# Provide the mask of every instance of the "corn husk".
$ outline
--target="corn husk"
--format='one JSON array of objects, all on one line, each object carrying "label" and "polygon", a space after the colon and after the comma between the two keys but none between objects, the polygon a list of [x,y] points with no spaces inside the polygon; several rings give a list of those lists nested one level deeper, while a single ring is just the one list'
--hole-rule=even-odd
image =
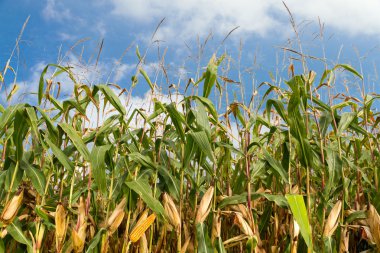
[{"label": "corn husk", "polygon": [[241,213],[236,212],[235,215],[234,222],[240,229],[243,233],[244,234],[250,237],[253,237],[254,235],[254,234],[251,227],[250,227],[248,223],[243,217]]},{"label": "corn husk", "polygon": [[107,223],[108,231],[109,235],[112,235],[117,229],[120,225],[125,215],[125,211],[124,210],[126,203],[126,198],[123,198],[121,202],[117,205],[115,209],[112,213],[110,217],[108,218]]},{"label": "corn husk", "polygon": [[340,199],[334,206],[331,210],[331,211],[326,221],[323,233],[324,238],[325,237],[331,237],[335,231],[338,225],[338,220],[341,210],[342,206],[342,202]]},{"label": "corn husk", "polygon": [[366,221],[370,230],[370,232],[374,241],[378,248],[380,248],[380,217],[374,206],[370,204],[367,213],[367,217]]},{"label": "corn husk", "polygon": [[173,200],[172,199],[168,194],[164,193],[163,196],[163,203],[165,211],[170,223],[175,229],[176,231],[180,230],[181,225],[181,221],[180,216],[176,207]]},{"label": "corn husk", "polygon": [[214,187],[211,186],[205,193],[200,203],[197,213],[195,221],[196,224],[204,222],[204,221],[207,217],[211,209],[211,202],[213,197],[214,191]]},{"label": "corn husk", "polygon": [[78,253],[83,251],[86,239],[87,222],[87,218],[85,210],[85,204],[83,198],[84,197],[81,197],[78,209],[78,218],[76,227],[74,228],[72,232],[72,236],[73,246],[74,252],[78,252]]},{"label": "corn husk", "polygon": [[62,204],[58,204],[56,209],[55,216],[55,224],[56,228],[55,232],[56,242],[56,248],[57,252],[61,252],[67,229],[66,214],[65,208],[64,208]]},{"label": "corn husk", "polygon": [[348,252],[349,246],[349,233],[347,227],[342,227],[341,232],[340,244],[339,249],[340,249],[339,251],[340,253],[344,253]]},{"label": "corn husk", "polygon": [[22,190],[19,194],[14,196],[11,200],[7,202],[4,208],[0,218],[3,224],[4,223],[6,225],[10,224],[16,216],[21,205],[23,200],[23,197],[24,195]]},{"label": "corn husk", "polygon": [[150,252],[148,250],[148,244],[147,239],[145,234],[143,234],[139,240],[139,253],[146,253]]}]

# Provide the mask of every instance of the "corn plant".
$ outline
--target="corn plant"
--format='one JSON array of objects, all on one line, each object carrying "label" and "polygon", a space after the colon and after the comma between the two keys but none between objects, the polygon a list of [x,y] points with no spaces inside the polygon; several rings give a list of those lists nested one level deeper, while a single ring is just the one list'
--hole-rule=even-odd
[{"label": "corn plant", "polygon": [[[78,82],[71,68],[53,64],[46,66],[41,75],[36,105],[20,103],[0,108],[1,169],[0,174],[0,252],[260,252],[358,252],[369,249],[380,250],[379,185],[379,116],[372,107],[379,96],[367,94],[361,98],[345,97],[341,102],[331,96],[328,102],[318,98],[321,91],[329,92],[335,81],[335,72],[345,70],[361,80],[361,75],[348,65],[339,65],[327,70],[319,77],[313,72],[290,76],[284,88],[263,82],[261,89],[266,89],[258,106],[233,101],[224,110],[216,108],[210,95],[213,88],[222,89],[222,82],[229,82],[228,78],[219,75],[218,68],[225,58],[213,56],[200,79],[188,84],[203,90],[202,95],[188,95],[176,103],[164,103],[154,99],[152,112],[136,109],[129,113],[114,87],[108,84],[88,85]],[[54,78],[58,75],[67,75],[74,84],[72,98],[61,98]],[[141,78],[147,82],[154,95],[157,85],[140,66],[132,80],[134,86]],[[92,109],[97,117],[103,115],[105,119],[94,127],[89,127],[89,114]],[[51,78],[47,78],[48,69],[56,70]],[[236,126],[238,135],[231,134]]]}]

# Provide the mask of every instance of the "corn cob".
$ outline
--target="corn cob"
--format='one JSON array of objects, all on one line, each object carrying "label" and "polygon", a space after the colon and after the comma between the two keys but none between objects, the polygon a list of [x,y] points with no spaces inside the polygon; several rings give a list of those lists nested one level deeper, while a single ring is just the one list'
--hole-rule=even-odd
[{"label": "corn cob", "polygon": [[157,216],[153,213],[144,220],[139,226],[135,226],[130,235],[130,239],[133,243],[137,242],[140,238],[145,232],[153,223],[156,217]]}]

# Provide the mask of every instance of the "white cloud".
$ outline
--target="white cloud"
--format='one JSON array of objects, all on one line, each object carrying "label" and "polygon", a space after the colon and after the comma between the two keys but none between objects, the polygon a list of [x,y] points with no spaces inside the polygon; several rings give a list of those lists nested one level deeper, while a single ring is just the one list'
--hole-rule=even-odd
[{"label": "white cloud", "polygon": [[325,23],[327,26],[332,27],[352,35],[364,34],[369,35],[380,35],[380,17],[379,13],[380,7],[380,1],[374,0],[364,0],[360,1],[354,0],[320,0],[316,1],[312,0],[303,0],[302,2],[295,0],[287,0],[286,2],[291,11],[294,13],[299,21],[304,19],[313,20],[317,20],[320,16],[321,21]]},{"label": "white cloud", "polygon": [[114,73],[113,82],[117,83],[123,79],[126,78],[127,74],[133,73],[131,72],[135,70],[136,70],[136,64],[117,64],[114,69]]},{"label": "white cloud", "polygon": [[62,4],[56,2],[56,0],[47,0],[44,8],[42,12],[44,18],[48,19],[49,20],[61,21],[68,20],[72,19],[73,17],[69,8],[66,7]]},{"label": "white cloud", "polygon": [[259,1],[261,0],[238,0],[232,1],[224,0],[220,1],[198,0],[188,0],[178,1],[164,0],[160,1],[150,0],[142,0],[138,1],[128,0],[112,0],[115,7],[113,13],[134,20],[138,22],[147,24],[158,23],[162,18],[166,17],[165,23],[158,32],[157,37],[165,40],[179,38],[193,38],[198,34],[202,36],[209,33],[211,31],[222,34],[226,34],[232,29],[237,26],[241,26],[240,30],[241,34],[247,32],[253,32],[263,35],[268,31],[279,25],[279,21],[274,18],[271,12],[275,0]]},{"label": "white cloud", "polygon": [[95,31],[98,35],[99,34],[100,37],[104,38],[107,32],[106,26],[104,22],[98,22],[97,24],[96,22],[94,29],[95,27]]},{"label": "white cloud", "polygon": [[[224,37],[233,27],[241,26],[236,32],[240,37],[255,34],[262,36],[273,34],[287,35],[291,28],[288,14],[282,2],[277,0],[237,0],[233,1],[227,0],[212,1],[208,0],[184,0],[180,1],[164,0],[159,1],[153,0],[112,0],[114,7],[113,13],[126,18],[127,20],[151,27],[165,17],[166,21],[160,28],[157,34],[157,38],[172,42],[195,37],[196,35],[205,36],[211,31]],[[352,35],[362,34],[371,35],[380,35],[380,16],[378,12],[380,8],[380,2],[376,0],[366,0],[362,1],[352,0],[337,0],[333,1],[327,0],[284,0],[298,23],[306,20],[318,22],[318,16],[327,26]]]},{"label": "white cloud", "polygon": [[[147,115],[151,115],[154,111],[154,102],[155,100],[159,101],[164,104],[173,102],[178,105],[183,99],[183,96],[178,94],[172,94],[172,95],[155,92],[147,91],[143,97],[138,96],[134,96],[128,97],[124,92],[119,98],[123,106],[125,106],[127,113],[126,118],[128,119],[136,109],[140,110]],[[86,114],[89,120],[84,127],[95,128],[102,125],[105,120],[111,116],[117,114],[117,111],[114,110],[112,106],[108,103],[106,107],[104,108],[102,100],[99,107],[99,117],[95,105],[91,104],[87,107]],[[133,128],[142,127],[144,123],[144,119],[138,114],[134,114],[133,120],[131,121],[129,126]],[[121,91],[113,89],[115,94],[117,94]],[[164,119],[157,116],[162,120]]]},{"label": "white cloud", "polygon": [[40,76],[42,71],[46,65],[44,62],[39,62],[33,66],[33,72],[30,77],[27,81],[15,81],[18,88],[17,92],[12,96],[10,101],[7,101],[7,94],[12,91],[13,84],[8,84],[5,91],[3,88],[0,94],[0,103],[4,105],[10,103],[10,104],[23,103],[33,103],[37,98],[37,92],[39,81]]},{"label": "white cloud", "polygon": [[[74,77],[78,83],[89,85],[111,82],[116,83],[125,79],[129,75],[135,74],[136,64],[130,64],[118,63],[115,59],[111,61],[112,64],[104,62],[100,62],[96,65],[92,63],[90,64],[81,62],[72,54],[70,54],[58,64],[65,67],[70,67]],[[129,117],[135,109],[140,109],[148,115],[153,113],[155,99],[164,103],[169,103],[173,102],[178,103],[183,99],[182,95],[175,94],[171,95],[162,93],[158,91],[154,93],[148,91],[142,97],[138,96],[127,96],[125,92],[119,96],[121,102],[125,107],[128,113],[126,117]],[[40,77],[43,70],[47,64],[44,62],[40,62],[29,68],[32,70],[29,80],[17,81],[18,89],[9,104],[22,103],[37,104],[37,94]],[[95,128],[97,124],[101,125],[105,120],[116,112],[109,104],[103,109],[103,100],[101,96],[99,122],[97,121],[98,117],[95,106],[91,103],[88,107],[86,112],[89,122],[86,122],[86,127]],[[72,96],[74,85],[66,72],[54,77],[54,94],[56,94],[58,87],[56,82],[60,82],[60,96],[57,100],[63,100]],[[148,74],[153,77],[158,73],[158,63],[153,62],[145,65],[144,68]],[[134,121],[130,123],[132,127],[142,127],[143,118],[135,114]],[[1,104],[8,104],[7,99],[7,93],[3,90],[0,94],[0,100]],[[45,79],[49,79],[53,75],[55,68],[51,66],[45,75]],[[113,88],[112,88],[117,96],[121,91]],[[13,87],[9,85],[7,88],[8,94]]]},{"label": "white cloud", "polygon": [[64,41],[68,41],[72,42],[78,40],[78,37],[76,35],[63,32],[58,32],[58,37],[59,35],[60,40]]}]

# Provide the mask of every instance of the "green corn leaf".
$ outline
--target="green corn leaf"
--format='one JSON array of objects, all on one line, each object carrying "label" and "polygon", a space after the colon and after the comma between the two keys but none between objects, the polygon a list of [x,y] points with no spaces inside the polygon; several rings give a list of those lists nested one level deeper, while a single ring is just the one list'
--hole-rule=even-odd
[{"label": "green corn leaf", "polygon": [[218,67],[215,54],[214,54],[208,63],[206,72],[204,74],[204,78],[203,97],[207,98],[210,94],[212,89],[215,84],[217,77],[217,71]]},{"label": "green corn leaf", "polygon": [[125,106],[123,106],[119,98],[111,89],[111,88],[106,85],[96,85],[94,88],[92,97],[93,95],[94,97],[98,90],[102,91],[102,92],[106,98],[112,105],[113,107],[123,115],[126,115],[126,111]]},{"label": "green corn leaf", "polygon": [[0,253],[5,253],[5,247],[3,239],[0,239]]},{"label": "green corn leaf", "polygon": [[68,137],[72,142],[78,151],[84,158],[87,161],[91,161],[91,158],[90,153],[87,147],[84,143],[82,139],[79,135],[74,129],[73,127],[66,123],[60,123],[59,125],[63,131],[67,134]]},{"label": "green corn leaf", "polygon": [[38,130],[38,121],[35,109],[34,107],[26,107],[25,110],[28,117],[27,120],[28,120],[28,124],[31,128],[33,134],[38,141],[40,138],[40,134]]},{"label": "green corn leaf", "polygon": [[88,247],[87,248],[86,253],[90,253],[97,252],[95,250],[99,243],[101,239],[103,234],[107,231],[105,228],[101,228],[97,233],[92,239],[90,242]]},{"label": "green corn leaf", "polygon": [[[276,195],[264,193],[252,193],[251,195],[251,199],[254,200],[261,198],[265,198],[270,201],[273,202],[278,206],[284,208],[288,208],[288,204],[286,198],[282,195]],[[244,203],[248,202],[247,201],[247,193],[242,193],[242,194],[226,197],[219,203],[218,208],[222,209],[223,208],[229,205],[234,205]]]},{"label": "green corn leaf", "polygon": [[328,179],[326,187],[329,191],[331,189],[337,184],[336,179],[341,178],[342,165],[342,161],[339,157],[339,155],[335,151],[330,148],[326,148],[326,153],[327,157],[326,159],[328,166]]},{"label": "green corn leaf", "polygon": [[190,131],[189,134],[193,139],[196,144],[202,152],[208,156],[211,160],[213,162],[215,162],[215,158],[212,149],[211,144],[209,140],[205,131],[200,131],[194,132],[196,131]]},{"label": "green corn leaf", "polygon": [[5,126],[9,125],[14,117],[17,111],[26,106],[24,105],[26,104],[16,104],[18,105],[11,106],[6,109],[2,114],[0,118],[0,132],[5,132]]},{"label": "green corn leaf", "polygon": [[207,226],[203,223],[200,223],[196,224],[197,237],[198,247],[198,252],[210,253],[214,253],[214,251],[211,244],[211,241],[208,234],[207,230]]},{"label": "green corn leaf", "polygon": [[107,190],[107,182],[106,178],[107,178],[105,162],[106,157],[106,153],[110,150],[111,146],[111,144],[107,145],[101,146],[94,146],[91,153],[91,159],[92,171],[94,178],[95,181],[101,193],[106,194]]},{"label": "green corn leaf", "polygon": [[162,218],[165,218],[165,212],[163,207],[159,201],[152,196],[152,192],[150,190],[151,188],[149,184],[145,182],[141,179],[138,179],[138,180],[126,182],[126,185],[132,190],[138,194],[151,210],[155,212],[156,214]]},{"label": "green corn leaf", "polygon": [[202,103],[198,102],[196,108],[192,110],[196,120],[196,122],[200,129],[205,130],[205,131],[210,139],[211,136],[211,131],[210,124],[207,113],[205,107]]},{"label": "green corn leaf", "polygon": [[155,87],[155,86],[151,81],[149,77],[146,72],[142,69],[139,69],[139,71],[142,75],[150,87],[153,92]]},{"label": "green corn leaf", "polygon": [[275,108],[278,114],[285,122],[288,122],[288,117],[283,104],[280,100],[274,99],[268,99],[266,106],[266,110],[267,118],[268,122],[270,122],[270,117],[272,105]]},{"label": "green corn leaf", "polygon": [[52,137],[54,141],[56,141],[58,137],[58,130],[55,126],[55,125],[48,115],[44,112],[41,108],[37,107],[38,112],[42,115],[41,116],[40,120],[45,122],[46,125],[49,132],[50,137]]},{"label": "green corn leaf", "polygon": [[22,168],[25,172],[27,176],[31,181],[33,186],[40,195],[43,196],[45,191],[46,185],[46,179],[44,175],[41,170],[39,170],[24,160],[23,159],[20,163],[20,168]]},{"label": "green corn leaf", "polygon": [[288,178],[287,174],[285,170],[282,166],[280,162],[272,157],[264,148],[263,150],[263,154],[265,161],[267,161],[270,166],[274,171],[274,172],[280,176],[285,183],[288,183]]},{"label": "green corn leaf", "polygon": [[216,243],[215,241],[217,252],[220,253],[226,253],[226,249],[225,248],[221,237],[217,237],[219,238],[216,238]]},{"label": "green corn leaf", "polygon": [[338,136],[341,136],[344,131],[346,130],[356,117],[356,113],[352,112],[345,112],[347,113],[343,113],[340,119],[338,127],[338,131],[337,132]]},{"label": "green corn leaf", "polygon": [[86,115],[86,111],[85,110],[77,101],[73,99],[69,99],[64,101],[62,107],[63,105],[63,112],[67,114],[65,115],[69,115],[69,113],[68,113],[71,108],[74,108],[83,115]]},{"label": "green corn leaf", "polygon": [[170,194],[175,200],[179,200],[180,194],[179,183],[178,179],[171,174],[169,170],[162,166],[158,166],[157,168],[158,170],[159,176],[164,180],[165,184],[168,189]]},{"label": "green corn leaf", "polygon": [[342,68],[350,72],[361,79],[363,79],[363,76],[356,71],[353,67],[347,64],[339,64],[337,65],[333,68],[334,70],[338,68]]},{"label": "green corn leaf", "polygon": [[305,205],[304,200],[302,195],[294,195],[288,194],[285,196],[287,200],[295,220],[296,220],[300,228],[301,234],[303,237],[309,249],[313,252],[312,247],[313,249],[312,240],[312,233],[308,218],[307,210]]},{"label": "green corn leaf", "polygon": [[326,134],[328,129],[332,122],[332,119],[331,112],[327,111],[322,111],[322,115],[321,115],[319,123],[320,125],[321,133],[322,137],[326,137]]},{"label": "green corn leaf", "polygon": [[21,161],[23,154],[24,147],[23,143],[27,134],[29,127],[29,125],[26,119],[24,112],[25,111],[20,111],[20,110],[16,112],[14,120],[14,127],[13,140],[16,146],[16,157],[17,161]]},{"label": "green corn leaf", "polygon": [[20,222],[17,220],[15,220],[15,221],[6,227],[7,231],[14,239],[20,243],[27,245],[28,248],[32,249],[32,242],[28,239],[24,233],[24,231],[22,230]]},{"label": "green corn leaf", "polygon": [[53,153],[58,160],[65,168],[71,172],[75,171],[74,170],[74,165],[61,149],[55,145],[52,141],[47,138],[45,138],[45,141],[51,149]]},{"label": "green corn leaf", "polygon": [[136,162],[144,166],[152,169],[155,170],[157,169],[156,166],[150,158],[150,157],[142,155],[142,154],[137,152],[133,152],[128,155],[131,160]]},{"label": "green corn leaf", "polygon": [[189,96],[184,99],[185,101],[188,100],[197,100],[201,102],[208,110],[212,117],[214,122],[213,121],[214,125],[217,121],[218,123],[218,115],[214,105],[213,104],[211,100],[205,97],[197,96]]},{"label": "green corn leaf", "polygon": [[[71,71],[69,67],[65,67],[55,64],[48,64],[43,70],[40,76],[38,91],[38,105],[40,105],[41,104],[44,93],[45,76],[49,67],[54,67],[58,69],[55,74],[53,74],[52,78],[56,77],[57,76],[62,73],[66,72],[71,80],[72,80],[75,86],[77,83],[72,72]],[[76,97],[79,97],[75,88],[74,90]]]},{"label": "green corn leaf", "polygon": [[185,123],[185,119],[183,115],[179,112],[174,104],[175,103],[172,103],[168,105],[167,104],[166,109],[171,119],[173,124],[175,127],[175,129],[179,136],[182,140],[183,142],[185,139],[185,135],[182,123]]},{"label": "green corn leaf", "polygon": [[46,74],[49,67],[49,65],[47,65],[43,70],[41,74],[39,82],[38,95],[38,104],[40,105],[42,101],[43,96],[44,82],[45,82],[44,77]]},{"label": "green corn leaf", "polygon": [[257,239],[254,237],[252,237],[248,239],[246,243],[246,253],[254,253],[255,251],[255,249],[257,245]]}]

